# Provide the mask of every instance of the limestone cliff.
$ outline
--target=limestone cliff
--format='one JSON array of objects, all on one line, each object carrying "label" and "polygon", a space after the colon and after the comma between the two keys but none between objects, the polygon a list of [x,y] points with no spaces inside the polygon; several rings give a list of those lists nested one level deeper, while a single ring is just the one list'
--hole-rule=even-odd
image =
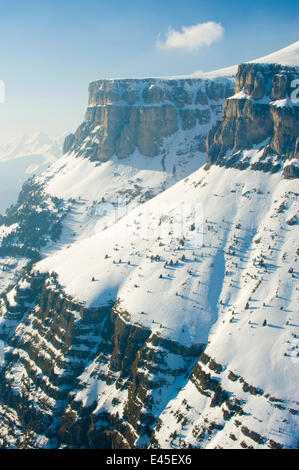
[{"label": "limestone cliff", "polygon": [[[299,157],[298,149],[299,141],[299,106],[294,93],[299,73],[297,68],[274,64],[270,65],[260,64],[244,64],[239,66],[236,80],[235,95],[226,100],[223,109],[223,121],[216,124],[209,133],[207,141],[208,166],[213,163],[226,166],[234,166],[238,168],[246,168],[250,166],[254,169],[276,172],[284,167],[284,176],[289,177],[299,177],[299,169],[296,161]],[[251,149],[263,150],[253,163],[245,152]]]},{"label": "limestone cliff", "polygon": [[174,80],[148,79],[99,80],[91,83],[89,87],[89,103],[84,120],[75,133],[68,136],[64,144],[64,153],[74,151],[78,154],[94,160],[105,161],[115,155],[119,158],[126,158],[137,150],[141,155],[152,157],[157,156],[161,151],[166,138],[175,134],[179,131],[198,130],[197,134],[191,137],[199,143],[200,151],[204,151],[205,134],[215,118],[220,117],[223,100],[233,93],[233,85],[231,80],[222,78],[215,80],[189,79]]},{"label": "limestone cliff", "polygon": [[[45,446],[58,446],[94,448],[132,448],[141,434],[148,441],[153,433],[153,427],[166,404],[169,393],[178,394],[183,378],[187,379],[205,345],[198,344],[186,347],[166,339],[146,328],[128,323],[124,312],[120,308],[118,302],[105,308],[88,309],[64,295],[54,275],[46,276],[27,273],[15,290],[16,306],[13,310],[5,300],[7,309],[5,317],[6,327],[1,336],[10,345],[6,358],[6,367],[0,370],[0,401],[7,404],[7,418],[15,413],[22,433],[14,429],[3,436],[0,428],[0,442],[19,447],[36,447]],[[101,405],[106,400],[109,389],[110,408]],[[27,305],[36,306],[31,312]],[[13,419],[8,424],[13,428]],[[98,392],[93,392],[95,386]]]}]

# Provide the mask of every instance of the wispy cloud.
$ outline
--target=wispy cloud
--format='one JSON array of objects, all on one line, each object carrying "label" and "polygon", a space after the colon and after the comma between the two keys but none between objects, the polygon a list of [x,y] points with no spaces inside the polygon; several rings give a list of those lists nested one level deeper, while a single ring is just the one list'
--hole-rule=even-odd
[{"label": "wispy cloud", "polygon": [[159,37],[155,46],[164,49],[182,49],[191,51],[196,50],[204,46],[208,46],[223,36],[224,29],[220,23],[216,23],[212,21],[201,23],[189,27],[183,26],[181,31],[177,31],[169,27],[165,41],[161,41]]}]

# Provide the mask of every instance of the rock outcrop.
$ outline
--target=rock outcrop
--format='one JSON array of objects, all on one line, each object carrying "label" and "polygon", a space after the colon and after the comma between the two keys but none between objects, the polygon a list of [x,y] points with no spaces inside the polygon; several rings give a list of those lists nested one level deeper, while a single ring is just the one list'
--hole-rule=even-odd
[{"label": "rock outcrop", "polygon": [[[5,357],[6,363],[0,374],[0,401],[5,402],[20,424],[17,430],[12,428],[6,437],[11,446],[26,447],[40,447],[40,440],[42,435],[43,446],[99,448],[133,448],[141,434],[149,441],[153,432],[153,428],[167,402],[169,392],[176,394],[181,387],[182,377],[188,377],[205,346],[200,344],[187,347],[163,338],[144,327],[127,323],[126,313],[121,310],[118,302],[105,308],[88,309],[65,295],[58,284],[54,273],[50,276],[27,273],[19,285],[27,284],[25,289],[17,288],[15,293],[16,307],[8,309],[2,336],[10,347]],[[32,311],[29,307],[30,302],[36,306]],[[93,393],[94,386],[98,392]],[[0,431],[0,447],[2,441]]]},{"label": "rock outcrop", "polygon": [[[209,133],[207,141],[208,167],[214,163],[225,166],[234,166],[242,169],[250,166],[254,169],[274,172],[284,168],[284,175],[289,178],[298,177],[298,165],[296,161],[299,157],[298,149],[299,121],[299,106],[294,94],[299,73],[297,68],[278,65],[252,64],[244,64],[239,66],[236,81],[235,95],[226,100],[223,109],[223,121],[216,124]],[[244,151],[252,149],[264,149],[253,163]]]},{"label": "rock outcrop", "polygon": [[[195,129],[198,125],[204,127],[213,122],[214,115],[220,117],[222,101],[233,93],[233,86],[232,81],[224,78],[215,80],[189,79],[173,80],[147,79],[99,80],[90,84],[89,91],[89,104],[84,120],[75,133],[68,136],[64,144],[64,153],[73,151],[93,160],[106,161],[114,155],[121,159],[133,154],[136,150],[145,156],[153,157],[160,154],[165,138],[173,135],[179,130],[188,130]],[[200,149],[204,152],[204,144]],[[203,129],[204,134],[209,129]]]}]

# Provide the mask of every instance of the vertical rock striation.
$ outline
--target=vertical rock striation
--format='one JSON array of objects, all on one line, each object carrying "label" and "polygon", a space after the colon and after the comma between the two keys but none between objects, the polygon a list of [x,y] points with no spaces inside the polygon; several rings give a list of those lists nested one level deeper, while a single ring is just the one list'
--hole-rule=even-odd
[{"label": "vertical rock striation", "polygon": [[231,80],[222,78],[214,80],[190,79],[171,80],[153,79],[139,79],[99,80],[91,83],[89,87],[89,103],[84,120],[75,133],[68,136],[64,144],[64,153],[73,151],[93,160],[106,161],[114,155],[121,159],[129,156],[137,150],[143,156],[154,157],[160,154],[165,139],[179,131],[195,129],[197,125],[204,126],[213,122],[215,114],[220,114],[222,101],[233,93]]},{"label": "vertical rock striation", "polygon": [[[241,169],[250,167],[257,169],[274,172],[284,167],[284,176],[290,178],[299,176],[298,158],[299,132],[299,107],[294,92],[299,75],[298,68],[274,64],[270,65],[260,64],[244,64],[239,66],[236,80],[235,95],[226,100],[223,109],[223,121],[216,124],[211,130],[207,138],[208,167],[214,163],[228,167],[233,166]],[[257,149],[263,149],[258,160],[253,163],[244,155],[244,150]]]}]

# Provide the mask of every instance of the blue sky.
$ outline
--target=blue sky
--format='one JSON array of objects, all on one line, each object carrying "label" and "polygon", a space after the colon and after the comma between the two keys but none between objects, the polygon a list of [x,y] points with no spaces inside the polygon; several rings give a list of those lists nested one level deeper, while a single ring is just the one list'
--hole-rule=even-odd
[{"label": "blue sky", "polygon": [[[149,1],[135,0],[14,0],[6,1],[0,0],[0,80],[4,80],[6,85],[6,104],[0,104],[0,142],[21,132],[33,132],[41,130],[54,136],[73,131],[82,120],[87,102],[88,83],[96,78],[115,77],[135,77],[187,74],[199,69],[206,71],[246,61],[272,52],[298,40],[299,22],[299,2],[293,0],[251,1],[250,2],[214,0],[153,0]],[[168,28],[181,32],[183,26],[189,27],[206,21],[221,24],[223,35],[210,45],[203,45],[199,49],[161,48],[156,45],[159,34],[161,41],[165,40]]]}]

